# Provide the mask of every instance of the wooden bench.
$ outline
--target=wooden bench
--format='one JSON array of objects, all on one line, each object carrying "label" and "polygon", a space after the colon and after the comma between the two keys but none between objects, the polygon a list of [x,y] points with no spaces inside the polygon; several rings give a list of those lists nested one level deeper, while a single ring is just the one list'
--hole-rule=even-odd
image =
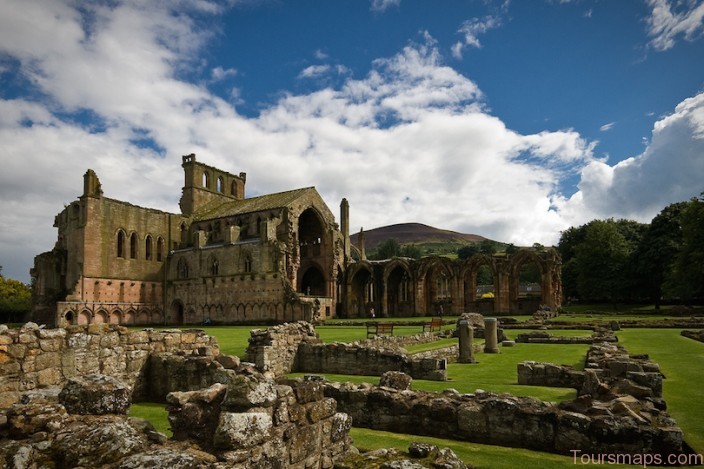
[{"label": "wooden bench", "polygon": [[367,334],[367,338],[372,338],[381,335],[393,335],[394,323],[374,322],[366,322]]},{"label": "wooden bench", "polygon": [[442,327],[443,323],[443,322],[442,318],[436,317],[438,318],[432,318],[431,322],[425,323],[423,325],[423,332],[431,332],[440,331]]}]

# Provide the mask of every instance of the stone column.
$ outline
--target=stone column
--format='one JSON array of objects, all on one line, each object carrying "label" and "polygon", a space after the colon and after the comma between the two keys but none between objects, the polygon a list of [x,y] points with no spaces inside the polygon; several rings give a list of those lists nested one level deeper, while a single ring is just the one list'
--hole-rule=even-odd
[{"label": "stone column", "polygon": [[459,323],[459,352],[458,363],[475,363],[473,348],[473,329],[467,320],[461,320]]},{"label": "stone column", "polygon": [[499,353],[498,345],[497,332],[497,318],[484,318],[485,328],[484,332],[485,340],[484,353]]}]

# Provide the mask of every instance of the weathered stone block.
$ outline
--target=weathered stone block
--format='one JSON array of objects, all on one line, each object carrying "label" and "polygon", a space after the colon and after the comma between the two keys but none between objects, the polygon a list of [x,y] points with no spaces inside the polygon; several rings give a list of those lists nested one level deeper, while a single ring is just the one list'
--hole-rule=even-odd
[{"label": "weathered stone block", "polygon": [[234,450],[248,448],[262,443],[270,437],[273,426],[272,418],[267,413],[241,413],[221,412],[219,422],[215,432],[213,442],[216,447],[222,449],[230,449]]},{"label": "weathered stone block", "polygon": [[59,395],[59,399],[69,413],[78,414],[92,414],[96,415],[107,414],[126,414],[131,402],[131,390],[129,386],[115,378],[103,375],[93,374],[83,377],[76,377],[69,379]]},{"label": "weathered stone block", "polygon": [[235,375],[230,377],[227,383],[228,389],[222,406],[229,409],[238,409],[256,407],[267,407],[271,406],[275,403],[277,396],[273,382],[267,380],[263,380],[241,375]]}]

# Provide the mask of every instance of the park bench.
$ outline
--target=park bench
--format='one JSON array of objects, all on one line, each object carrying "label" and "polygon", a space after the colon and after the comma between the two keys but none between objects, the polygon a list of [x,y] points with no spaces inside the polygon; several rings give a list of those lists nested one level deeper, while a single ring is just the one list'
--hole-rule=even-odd
[{"label": "park bench", "polygon": [[367,334],[367,338],[372,338],[381,335],[393,335],[394,323],[374,322],[366,322]]},{"label": "park bench", "polygon": [[433,319],[429,322],[423,324],[423,332],[431,332],[440,331],[442,327],[443,323],[443,322],[442,318],[436,317],[438,318],[431,318]]}]

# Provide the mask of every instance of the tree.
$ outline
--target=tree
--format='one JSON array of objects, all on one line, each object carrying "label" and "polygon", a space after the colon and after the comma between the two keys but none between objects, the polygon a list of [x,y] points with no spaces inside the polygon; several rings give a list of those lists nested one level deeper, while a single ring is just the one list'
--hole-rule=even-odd
[{"label": "tree", "polygon": [[704,296],[704,193],[698,198],[694,198],[685,206],[680,215],[682,234],[682,245],[674,264],[672,290],[677,293],[684,299],[689,301],[695,298],[700,298]]},{"label": "tree", "polygon": [[417,246],[413,244],[409,244],[402,247],[401,252],[401,256],[416,259],[421,259],[422,255],[421,249]]},{"label": "tree", "polygon": [[19,281],[12,279],[8,279],[0,275],[0,322],[13,322],[21,320],[23,316],[27,314],[31,308],[31,290],[29,286]]},{"label": "tree", "polygon": [[401,247],[398,241],[394,238],[390,238],[379,244],[374,252],[369,256],[371,260],[372,259],[380,260],[385,259],[389,259],[400,256],[401,252]]},{"label": "tree", "polygon": [[686,201],[666,206],[658,215],[654,217],[644,234],[634,253],[631,265],[635,268],[633,273],[636,291],[642,296],[647,297],[654,303],[656,309],[660,309],[665,284],[672,282],[673,267],[681,249],[682,239],[681,214],[687,206]]},{"label": "tree", "polygon": [[630,254],[629,244],[624,236],[620,233],[616,222],[609,220],[596,220],[589,223],[586,229],[584,241],[576,246],[575,253],[577,280],[577,288],[581,298],[591,300],[607,300],[615,303],[622,298],[624,282],[623,273]]},{"label": "tree", "polygon": [[480,242],[479,246],[479,250],[482,254],[491,255],[495,254],[497,250],[497,246],[495,242],[489,239],[485,239]]},{"label": "tree", "polygon": [[479,246],[476,244],[466,245],[461,247],[457,249],[457,253],[458,259],[463,260],[467,259],[480,252]]}]

